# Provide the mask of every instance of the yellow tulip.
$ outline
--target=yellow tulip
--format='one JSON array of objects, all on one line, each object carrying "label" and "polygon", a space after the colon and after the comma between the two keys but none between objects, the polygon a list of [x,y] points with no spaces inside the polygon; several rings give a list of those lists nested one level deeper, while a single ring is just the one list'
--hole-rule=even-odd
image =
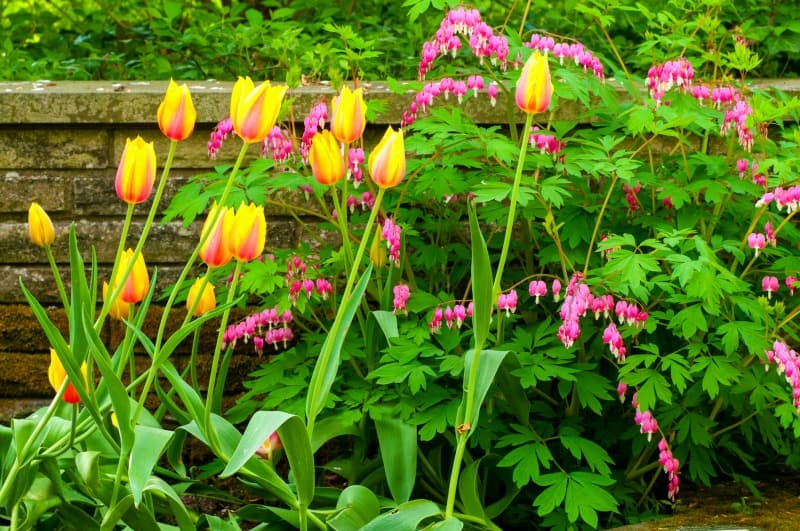
[{"label": "yellow tulip", "polygon": [[[133,304],[137,303],[144,299],[150,287],[150,283],[149,276],[144,259],[142,254],[139,254],[119,296],[120,300],[126,303]],[[122,276],[127,268],[130,261],[133,257],[133,249],[128,249],[121,255],[117,273],[113,283],[116,287],[122,280]]]},{"label": "yellow tulip", "polygon": [[368,159],[368,167],[371,178],[380,188],[387,188],[396,186],[403,180],[406,169],[406,163],[402,130],[394,131],[390,126],[381,141],[373,150]]},{"label": "yellow tulip", "polygon": [[283,97],[287,89],[287,86],[271,86],[268,80],[256,87],[251,79],[239,77],[233,89],[231,101],[231,119],[234,131],[247,143],[262,142],[274,126],[280,110]]},{"label": "yellow tulip", "polygon": [[553,89],[550,76],[548,56],[534,52],[527,61],[524,66],[517,84],[515,98],[516,104],[520,109],[529,114],[543,113],[548,107],[551,100]]},{"label": "yellow tulip", "polygon": [[311,165],[313,175],[319,183],[326,185],[333,185],[343,178],[345,174],[345,169],[343,157],[338,143],[330,131],[325,130],[320,133],[315,134],[312,139],[311,146],[309,152],[309,161]]},{"label": "yellow tulip", "polygon": [[339,96],[334,99],[331,123],[331,130],[336,139],[344,143],[352,143],[361,137],[364,131],[366,124],[366,113],[367,107],[364,102],[363,97],[363,90],[359,88],[351,92],[348,86],[344,85]]},{"label": "yellow tulip", "polygon": [[[198,278],[191,287],[188,294],[186,302],[187,311],[191,311],[193,305],[194,309],[193,315],[198,317],[216,308],[216,301],[215,292],[213,284],[202,278]],[[202,293],[200,291],[202,287]]]},{"label": "yellow tulip", "polygon": [[[233,210],[226,207],[219,207],[215,202],[210,210],[207,218],[202,229],[201,236],[205,241],[200,250],[199,255],[203,262],[210,267],[220,267],[229,263],[232,257],[229,240],[234,220],[234,214]],[[217,217],[216,222],[212,225],[212,220]]]},{"label": "yellow tulip", "polygon": [[[129,315],[130,305],[122,300],[121,297],[117,297],[110,309],[109,314],[112,318],[120,320],[127,319]],[[102,293],[104,300],[107,300],[109,286],[107,282],[103,282]]]},{"label": "yellow tulip", "polygon": [[54,226],[48,215],[38,203],[34,202],[30,206],[28,214],[28,222],[29,236],[33,243],[41,247],[46,247],[52,244],[55,238]]},{"label": "yellow tulip", "polygon": [[[57,393],[63,383],[67,378],[67,374],[59,357],[55,350],[51,347],[50,352],[50,364],[48,370],[48,378],[51,385]],[[62,398],[65,402],[74,404],[80,402],[80,397],[72,383],[68,383],[67,388]],[[85,362],[83,362],[80,369],[84,380],[84,385],[88,387],[87,367]]]},{"label": "yellow tulip", "polygon": [[165,136],[173,140],[179,141],[188,138],[193,132],[197,115],[189,89],[186,84],[178,86],[171,78],[164,99],[157,110],[157,118],[160,129]]},{"label": "yellow tulip", "polygon": [[146,142],[138,135],[133,141],[128,138],[118,166],[115,181],[116,193],[120,199],[130,204],[138,204],[147,200],[152,190],[155,181],[156,159],[154,144]]},{"label": "yellow tulip", "polygon": [[237,260],[248,261],[255,259],[262,254],[266,239],[266,223],[263,206],[256,206],[253,202],[246,206],[243,202],[236,212],[230,236],[230,251]]}]

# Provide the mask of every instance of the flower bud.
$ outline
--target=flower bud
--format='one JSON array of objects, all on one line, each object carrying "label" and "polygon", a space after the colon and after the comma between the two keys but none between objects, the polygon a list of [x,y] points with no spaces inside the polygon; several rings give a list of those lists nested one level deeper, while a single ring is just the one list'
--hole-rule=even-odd
[{"label": "flower bud", "polygon": [[33,243],[41,247],[46,247],[52,244],[55,238],[54,226],[51,220],[47,214],[38,203],[34,202],[30,206],[28,214],[28,222],[29,236]]},{"label": "flower bud", "polygon": [[550,76],[548,57],[535,51],[528,59],[523,68],[516,87],[515,101],[517,106],[526,113],[533,114],[544,112],[550,104],[553,88]]},{"label": "flower bud", "polygon": [[[125,284],[119,296],[119,300],[126,303],[133,304],[137,303],[144,299],[150,287],[149,275],[146,266],[143,255],[139,253],[127,279],[124,279]],[[133,249],[128,249],[121,255],[115,279],[112,284],[116,286],[123,280],[122,276],[127,268],[133,256]]]},{"label": "flower bud", "polygon": [[345,84],[338,97],[334,98],[331,125],[331,131],[337,140],[344,143],[351,143],[359,139],[362,135],[366,125],[366,113],[367,107],[364,102],[363,97],[363,91],[360,87],[352,92]]},{"label": "flower bud", "polygon": [[314,135],[312,141],[309,153],[309,161],[311,165],[313,175],[320,184],[327,185],[332,185],[341,180],[345,173],[345,167],[340,148],[338,143],[330,131],[326,130]]},{"label": "flower bud", "polygon": [[406,163],[402,130],[394,131],[390,126],[381,141],[373,150],[368,159],[368,167],[371,178],[379,187],[384,188],[394,187],[400,183],[404,177],[406,169]]},{"label": "flower bud", "polygon": [[263,206],[257,206],[252,202],[246,206],[243,202],[236,212],[230,235],[230,251],[237,260],[244,261],[250,261],[260,256],[264,249],[266,238],[266,223]]},{"label": "flower bud", "polygon": [[381,237],[381,227],[378,226],[369,251],[370,261],[376,269],[380,269],[385,266],[387,258],[387,253],[386,248]]},{"label": "flower bud", "polygon": [[187,311],[192,311],[192,306],[194,306],[193,316],[198,317],[216,308],[216,300],[214,286],[207,280],[203,278],[198,278],[191,287],[188,294],[186,302]]},{"label": "flower bud", "polygon": [[[67,376],[66,372],[60,359],[55,350],[51,347],[50,352],[50,364],[48,370],[48,380],[55,391],[58,392]],[[80,402],[80,397],[72,383],[68,383],[66,391],[62,396],[63,400],[68,403],[75,404]],[[83,362],[80,369],[84,380],[84,385],[88,387],[87,367],[85,362]]]},{"label": "flower bud", "polygon": [[[201,238],[205,240],[200,250],[199,255],[203,262],[210,267],[220,267],[225,265],[230,262],[232,255],[230,248],[229,240],[234,220],[234,211],[226,207],[220,207],[214,202],[209,212],[201,233]],[[211,222],[217,217],[216,221],[212,226]]]},{"label": "flower bud", "polygon": [[185,84],[178,86],[171,78],[165,96],[157,111],[157,118],[160,129],[165,136],[173,140],[179,141],[188,138],[193,132],[197,116],[189,88]]},{"label": "flower bud", "polygon": [[264,459],[272,460],[275,452],[282,448],[282,442],[277,432],[273,432],[256,451],[256,455]]},{"label": "flower bud", "polygon": [[118,166],[115,181],[116,192],[119,198],[129,204],[138,204],[147,200],[152,190],[155,181],[156,159],[154,144],[146,142],[138,135],[133,141],[128,138]]},{"label": "flower bud", "polygon": [[231,101],[231,119],[234,131],[247,143],[262,142],[274,126],[280,110],[283,97],[287,89],[287,86],[280,86],[272,87],[267,80],[257,87],[249,77],[244,78],[239,77],[233,89]]},{"label": "flower bud", "polygon": [[[123,320],[128,318],[130,309],[130,305],[122,300],[121,297],[117,297],[109,310],[109,315],[113,318],[119,320]],[[109,286],[107,282],[103,282],[102,293],[104,300],[107,300]]]}]

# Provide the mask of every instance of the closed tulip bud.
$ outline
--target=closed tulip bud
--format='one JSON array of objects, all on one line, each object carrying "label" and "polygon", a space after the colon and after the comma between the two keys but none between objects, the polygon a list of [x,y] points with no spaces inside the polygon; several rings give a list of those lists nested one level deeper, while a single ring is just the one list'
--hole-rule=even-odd
[{"label": "closed tulip bud", "polygon": [[216,300],[214,286],[209,281],[202,278],[198,278],[191,287],[188,294],[186,302],[187,311],[191,311],[194,305],[193,316],[198,317],[216,308]]},{"label": "closed tulip bud", "polygon": [[287,87],[283,86],[272,87],[268,80],[256,87],[251,79],[239,77],[233,89],[231,101],[231,119],[234,131],[247,143],[253,143],[263,141],[275,124],[281,107],[283,97]]},{"label": "closed tulip bud", "polygon": [[550,77],[549,64],[547,56],[534,52],[526,62],[517,83],[515,99],[517,106],[526,113],[533,114],[544,112],[550,104],[553,88]]},{"label": "closed tulip bud", "polygon": [[387,252],[386,247],[381,238],[381,227],[378,226],[369,251],[370,260],[375,268],[380,269],[385,266],[387,258]]},{"label": "closed tulip bud", "polygon": [[277,432],[273,432],[256,451],[256,455],[265,459],[272,460],[276,452],[282,448],[282,442]]},{"label": "closed tulip bud", "polygon": [[334,99],[331,122],[331,130],[336,139],[344,143],[351,143],[359,139],[362,135],[366,125],[366,113],[367,107],[363,99],[363,92],[361,88],[351,91],[345,84],[339,96]]},{"label": "closed tulip bud", "polygon": [[28,222],[29,236],[33,243],[41,247],[46,247],[52,244],[55,238],[54,226],[51,220],[47,214],[38,203],[34,202],[30,206],[28,214]]},{"label": "closed tulip bud", "polygon": [[[139,254],[128,276],[120,293],[119,298],[123,303],[133,304],[137,303],[144,299],[150,287],[150,283],[149,276],[144,259],[142,254]],[[122,280],[122,276],[127,268],[133,256],[133,249],[128,249],[121,255],[116,276],[113,282],[114,286],[118,285]]]},{"label": "closed tulip bud", "polygon": [[[121,297],[117,297],[109,310],[109,315],[113,318],[119,320],[127,319],[129,315],[130,305],[122,300]],[[109,286],[107,282],[103,282],[102,293],[104,301],[107,300]]]},{"label": "closed tulip bud", "polygon": [[[230,262],[232,255],[229,240],[234,220],[234,214],[233,210],[226,207],[219,207],[215,202],[210,210],[207,218],[202,229],[201,237],[205,240],[200,250],[199,256],[205,264],[212,268],[223,266]],[[217,218],[215,223],[212,226],[212,221]]]},{"label": "closed tulip bud", "polygon": [[[48,378],[51,385],[56,392],[58,392],[67,376],[66,372],[60,359],[55,350],[50,348],[50,364],[48,370]],[[75,404],[80,402],[80,397],[72,383],[68,383],[66,390],[62,397],[65,402]],[[84,361],[80,368],[84,382],[84,385],[88,387],[87,367]]]},{"label": "closed tulip bud", "polygon": [[230,250],[236,259],[242,261],[250,261],[260,256],[264,249],[266,238],[266,223],[263,206],[257,206],[253,203],[246,205],[243,202],[236,212],[230,236]]},{"label": "closed tulip bud", "polygon": [[152,190],[155,181],[156,163],[156,156],[153,142],[147,143],[138,135],[133,141],[127,138],[125,147],[120,160],[115,179],[116,192],[119,198],[129,204],[138,204],[147,200]]},{"label": "closed tulip bud", "polygon": [[406,169],[406,163],[402,130],[394,131],[390,126],[381,141],[373,150],[368,159],[368,167],[371,178],[380,188],[387,188],[396,186],[403,180]]},{"label": "closed tulip bud", "polygon": [[179,141],[188,138],[193,132],[197,116],[189,88],[185,84],[178,86],[171,78],[164,99],[157,110],[157,118],[160,129],[165,136],[173,140]]},{"label": "closed tulip bud", "polygon": [[325,130],[320,133],[314,134],[309,152],[309,161],[311,165],[313,174],[317,181],[324,185],[333,185],[343,178],[345,174],[345,169],[343,157],[338,143],[330,131]]}]

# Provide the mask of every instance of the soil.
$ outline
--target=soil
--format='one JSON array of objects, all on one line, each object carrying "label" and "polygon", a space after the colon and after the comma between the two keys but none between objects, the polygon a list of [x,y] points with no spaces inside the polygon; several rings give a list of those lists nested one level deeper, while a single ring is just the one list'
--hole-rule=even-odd
[{"label": "soil", "polygon": [[796,476],[778,476],[763,480],[756,484],[759,496],[755,496],[743,483],[724,483],[715,485],[710,488],[689,486],[681,491],[672,516],[648,522],[617,528],[613,531],[636,531],[669,530],[692,531],[709,530],[746,531],[764,530],[777,531],[795,531],[800,529],[800,475]]}]

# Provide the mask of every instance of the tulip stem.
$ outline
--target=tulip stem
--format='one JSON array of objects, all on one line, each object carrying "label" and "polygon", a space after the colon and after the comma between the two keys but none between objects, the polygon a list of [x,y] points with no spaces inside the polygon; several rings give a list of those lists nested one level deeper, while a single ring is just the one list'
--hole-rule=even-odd
[{"label": "tulip stem", "polygon": [[[345,251],[346,262],[353,263],[353,256],[351,243],[349,239],[349,233],[347,229],[347,213],[346,206],[339,198],[337,190],[335,185],[331,185],[332,196],[335,210],[337,214],[337,221],[342,240]],[[343,197],[345,192],[343,191]]]},{"label": "tulip stem", "polygon": [[53,255],[52,250],[50,245],[46,245],[45,250],[57,287],[58,292],[62,302],[66,315],[70,315],[70,306],[69,302],[62,279]]}]

